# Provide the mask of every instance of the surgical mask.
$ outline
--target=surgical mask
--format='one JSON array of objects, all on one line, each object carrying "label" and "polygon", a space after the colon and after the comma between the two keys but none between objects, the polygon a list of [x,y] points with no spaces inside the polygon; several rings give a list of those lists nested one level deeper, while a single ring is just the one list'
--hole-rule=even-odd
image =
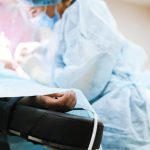
[{"label": "surgical mask", "polygon": [[50,17],[44,12],[42,12],[37,16],[31,19],[30,19],[32,23],[33,23],[40,27],[47,27],[53,29],[55,24],[59,19],[60,17],[58,12],[56,10],[55,12],[55,16],[51,18],[52,17]]}]

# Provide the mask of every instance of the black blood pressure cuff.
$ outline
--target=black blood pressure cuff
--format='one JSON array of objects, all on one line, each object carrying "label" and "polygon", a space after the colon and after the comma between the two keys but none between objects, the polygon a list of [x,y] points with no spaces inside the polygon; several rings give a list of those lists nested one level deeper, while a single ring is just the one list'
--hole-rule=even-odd
[{"label": "black blood pressure cuff", "polygon": [[15,97],[13,98],[0,98],[0,133],[2,133],[7,134],[8,130],[9,120],[10,122],[13,112],[13,111],[18,101],[22,99],[22,97]]},{"label": "black blood pressure cuff", "polygon": [[[80,114],[88,114],[86,110],[81,110],[75,109],[70,112],[74,112],[72,113],[63,113],[51,111],[46,110],[37,108],[31,106],[23,105],[17,102],[22,99],[21,97],[19,98],[1,98],[0,101],[0,131],[5,134],[12,134],[21,137],[34,143],[43,144],[43,145],[47,145],[54,148],[64,150],[87,150],[90,142],[93,130],[94,120],[93,118],[87,115],[83,116],[74,115],[74,113],[79,112],[80,110]],[[99,149],[102,137],[103,129],[103,125],[99,120],[96,136],[93,147],[93,150],[98,149]]]}]

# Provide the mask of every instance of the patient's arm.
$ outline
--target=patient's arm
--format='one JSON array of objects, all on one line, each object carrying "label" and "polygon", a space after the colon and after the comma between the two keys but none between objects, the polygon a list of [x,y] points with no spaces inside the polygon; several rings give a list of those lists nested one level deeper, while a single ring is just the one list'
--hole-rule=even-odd
[{"label": "patient's arm", "polygon": [[76,103],[76,96],[74,92],[72,91],[67,91],[69,92],[61,93],[57,93],[41,96],[30,97],[26,97],[19,102],[22,104],[28,105],[41,108],[49,110],[65,112],[70,110],[73,109]]}]

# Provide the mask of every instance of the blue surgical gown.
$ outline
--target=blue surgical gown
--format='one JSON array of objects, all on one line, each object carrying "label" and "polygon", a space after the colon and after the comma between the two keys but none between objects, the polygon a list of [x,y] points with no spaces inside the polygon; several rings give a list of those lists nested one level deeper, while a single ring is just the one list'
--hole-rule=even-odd
[{"label": "blue surgical gown", "polygon": [[103,150],[150,150],[150,92],[140,80],[140,73],[147,57],[143,49],[129,41],[118,31],[116,23],[105,3],[103,0],[77,0],[73,5],[68,8],[59,23],[60,27],[58,33],[59,41],[59,45],[56,56],[56,63],[53,74],[53,81],[57,87],[66,88],[76,88],[81,90],[92,104],[105,126],[102,144]]}]

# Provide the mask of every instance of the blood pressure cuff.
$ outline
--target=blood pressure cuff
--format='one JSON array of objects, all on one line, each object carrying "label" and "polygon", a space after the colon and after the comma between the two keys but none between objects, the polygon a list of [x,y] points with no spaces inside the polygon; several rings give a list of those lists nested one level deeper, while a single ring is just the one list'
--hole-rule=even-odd
[{"label": "blood pressure cuff", "polygon": [[[74,115],[74,111],[75,112],[81,111],[83,115],[84,114],[87,114],[86,110],[80,110],[76,109],[72,111],[73,113],[63,113],[45,110],[17,103],[18,101],[22,99],[23,98],[1,98],[0,101],[0,129],[1,133],[6,134],[11,134],[16,135],[33,142],[36,143],[40,144],[47,145],[54,148],[60,148],[63,150],[87,150],[88,146],[90,142],[93,130],[93,118],[85,115],[81,116],[77,115]],[[99,120],[96,136],[94,143],[93,149],[99,149],[102,137],[103,129],[103,125]]]},{"label": "blood pressure cuff", "polygon": [[9,123],[11,116],[13,110],[18,101],[22,99],[22,97],[18,97],[14,98],[1,98],[0,101],[0,132],[5,134],[6,132],[7,134],[7,131]]}]

